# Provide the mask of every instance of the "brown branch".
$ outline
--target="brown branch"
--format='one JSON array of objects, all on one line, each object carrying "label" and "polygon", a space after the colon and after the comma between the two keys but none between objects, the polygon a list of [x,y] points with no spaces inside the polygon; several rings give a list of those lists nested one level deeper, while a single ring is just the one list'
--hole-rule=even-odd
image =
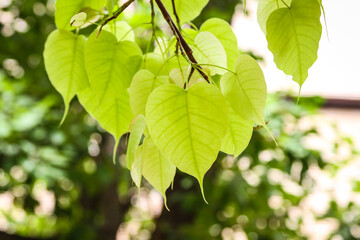
[{"label": "brown branch", "polygon": [[101,32],[103,27],[111,21],[116,19],[131,3],[135,1],[136,0],[129,0],[123,4],[114,14],[114,15],[109,18],[107,18],[101,26],[100,27],[97,35],[98,37]]},{"label": "brown branch", "polygon": [[161,0],[155,0],[163,16],[167,22],[173,32],[173,33],[177,38],[180,43],[181,46],[185,52],[187,56],[192,63],[197,65],[198,67],[196,69],[205,80],[209,83],[210,83],[210,81],[207,75],[203,72],[202,68],[198,65],[198,63],[193,55],[193,51],[192,50],[173,21],[169,13],[163,4]]},{"label": "brown branch", "polygon": [[172,0],[173,13],[177,21],[178,28],[181,30],[180,19],[177,13],[176,7],[175,4],[175,0]]}]

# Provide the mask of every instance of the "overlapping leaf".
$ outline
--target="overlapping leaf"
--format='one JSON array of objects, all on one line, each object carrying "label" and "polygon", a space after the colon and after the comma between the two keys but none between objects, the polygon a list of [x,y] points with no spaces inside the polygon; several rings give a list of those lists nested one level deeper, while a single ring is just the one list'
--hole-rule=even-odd
[{"label": "overlapping leaf", "polygon": [[138,115],[134,120],[132,127],[131,125],[130,137],[128,143],[126,158],[127,165],[128,169],[132,170],[132,166],[135,159],[135,154],[137,149],[139,145],[146,127],[146,120],[144,116],[145,115]]},{"label": "overlapping leaf", "polygon": [[52,84],[58,92],[62,95],[65,105],[65,113],[62,121],[64,120],[68,111],[70,102],[75,95],[77,91],[83,84],[87,82],[87,77],[84,65],[84,51],[86,40],[85,36],[77,36],[69,32],[61,30],[54,30],[49,36],[45,44],[44,57],[46,71]]},{"label": "overlapping leaf", "polygon": [[222,44],[226,52],[227,58],[227,68],[231,70],[234,70],[235,61],[239,55],[237,39],[229,23],[221,19],[217,18],[212,18],[203,23],[201,27],[200,31],[206,31],[211,33],[218,38],[218,39]]},{"label": "overlapping leaf", "polygon": [[286,7],[286,5],[284,3],[285,2],[286,4],[290,5],[290,4],[292,0],[284,0],[284,2],[283,1],[279,0],[259,0],[257,11],[257,17],[258,23],[262,31],[266,34],[266,24],[271,13],[280,8]]},{"label": "overlapping leaf", "polygon": [[204,176],[215,160],[220,149],[221,141],[225,135],[228,125],[228,115],[227,106],[224,98],[217,88],[209,84],[203,83],[199,83],[186,90],[174,85],[163,85],[154,90],[149,97],[146,109],[146,118],[150,134],[159,150],[164,154],[165,158],[169,160],[182,171],[191,175],[198,179],[202,190]]},{"label": "overlapping leaf", "polygon": [[238,115],[247,120],[252,120],[261,125],[265,125],[264,118],[264,112],[267,96],[267,89],[263,73],[257,62],[250,56],[243,54],[238,57],[235,64],[235,74],[231,73],[226,73],[221,80],[221,87],[223,94],[234,110]]},{"label": "overlapping leaf", "polygon": [[[208,4],[209,0],[175,0],[175,7],[176,11],[181,23],[185,23],[194,19],[198,16],[199,16],[204,7]],[[172,1],[174,0],[164,0],[162,1],[174,20],[176,19],[174,14],[173,13],[173,8]]]},{"label": "overlapping leaf", "polygon": [[71,29],[70,22],[71,18],[76,14],[82,9],[87,7],[99,10],[105,6],[106,4],[106,0],[56,0],[55,6],[56,10],[55,15],[55,22],[58,29],[62,29],[67,30]]},{"label": "overlapping leaf", "polygon": [[287,74],[293,76],[293,80],[301,86],[304,83],[308,76],[308,69],[313,65],[317,58],[317,52],[322,31],[322,27],[320,22],[321,10],[318,0],[293,0],[289,8],[281,8],[273,12],[270,16],[267,22],[267,38],[269,50],[273,53],[275,62],[278,68],[285,72]]}]

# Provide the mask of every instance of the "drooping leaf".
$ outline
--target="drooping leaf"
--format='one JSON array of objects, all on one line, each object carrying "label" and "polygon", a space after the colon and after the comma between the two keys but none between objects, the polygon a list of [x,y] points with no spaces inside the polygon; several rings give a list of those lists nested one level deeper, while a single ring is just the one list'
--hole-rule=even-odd
[{"label": "drooping leaf", "polygon": [[313,65],[317,58],[317,53],[322,32],[322,28],[320,20],[321,10],[318,0],[293,0],[289,8],[281,8],[273,12],[270,16],[267,22],[267,38],[269,50],[273,53],[275,62],[278,68],[283,71],[288,75],[292,75],[295,82],[302,86],[308,76],[308,69]]},{"label": "drooping leaf", "polygon": [[254,121],[259,124],[266,125],[264,121],[264,112],[267,96],[267,91],[266,84],[262,70],[256,61],[248,55],[242,54],[237,58],[235,65],[235,71],[236,75],[230,72],[225,74],[222,78],[220,83],[223,94],[235,112],[244,119]]},{"label": "drooping leaf", "polygon": [[116,37],[118,41],[130,41],[134,42],[135,40],[135,36],[134,32],[131,27],[127,22],[123,21],[113,21],[103,27],[103,30],[106,30],[113,33]]},{"label": "drooping leaf", "polygon": [[131,127],[130,136],[128,143],[127,151],[126,156],[127,167],[131,170],[135,157],[136,149],[137,149],[139,145],[146,127],[146,120],[144,116],[145,115],[139,115],[135,117],[133,124]]},{"label": "drooping leaf", "polygon": [[[280,8],[286,7],[286,5],[280,0],[259,0],[257,11],[257,17],[258,23],[262,31],[266,34],[266,24],[271,13]],[[285,3],[289,5],[291,5],[290,4],[292,0],[284,0]]]},{"label": "drooping leaf", "polygon": [[199,182],[203,194],[203,177],[215,160],[220,149],[221,141],[225,135],[228,125],[228,112],[225,100],[218,88],[206,83],[199,83],[186,90],[180,87],[173,85],[164,85],[157,88],[150,94],[146,108],[146,118],[150,134],[156,145],[166,158],[182,171],[195,177]]},{"label": "drooping leaf", "polygon": [[218,66],[223,67],[219,68],[214,66],[206,66],[210,71],[211,75],[219,74],[223,74],[227,71],[222,68],[227,68],[227,56],[224,48],[220,41],[215,37],[212,33],[204,31],[205,32],[201,32],[196,36],[193,48],[194,56],[199,64],[209,64]]},{"label": "drooping leaf", "polygon": [[143,144],[137,148],[135,154],[135,158],[130,171],[131,176],[133,181],[138,188],[142,187],[141,186],[141,182],[143,173],[143,158],[144,144]]},{"label": "drooping leaf", "polygon": [[86,40],[85,36],[75,35],[73,33],[61,30],[54,30],[49,36],[46,42],[44,52],[44,60],[47,73],[52,84],[61,95],[65,104],[65,112],[62,121],[63,123],[68,111],[70,102],[75,95],[78,89],[83,83],[88,81],[84,65],[84,51]]},{"label": "drooping leaf", "polygon": [[131,109],[134,115],[138,115],[141,114],[145,115],[145,109],[148,98],[152,91],[156,88],[162,85],[169,83],[169,76],[156,76],[147,70],[140,70],[134,77],[131,84],[129,89],[130,97],[130,103]]},{"label": "drooping leaf", "polygon": [[[199,16],[204,7],[208,4],[209,0],[175,0],[175,8],[181,24],[192,20]],[[164,0],[162,1],[170,14],[175,23],[176,22],[176,18],[173,13],[173,9],[172,0]]]},{"label": "drooping leaf", "polygon": [[94,31],[89,38],[85,48],[85,63],[91,87],[97,94],[100,105],[115,98],[119,93],[128,88],[134,75],[140,68],[142,56],[142,52],[136,43],[127,41],[118,42],[115,36],[109,32],[103,30],[97,38],[97,31]]},{"label": "drooping leaf", "polygon": [[151,138],[146,138],[144,143],[144,147],[142,153],[142,173],[146,180],[156,189],[161,193],[163,197],[165,202],[166,207],[166,191],[171,184],[175,176],[176,172],[176,168],[170,161],[166,159],[163,155],[158,149]]},{"label": "drooping leaf", "polygon": [[106,0],[56,0],[55,7],[56,8],[55,15],[55,22],[58,29],[62,29],[67,30],[71,29],[70,22],[71,18],[76,14],[82,9],[87,7],[92,8],[96,10],[99,10],[105,6],[106,2]]},{"label": "drooping leaf", "polygon": [[231,70],[234,70],[235,61],[239,55],[237,38],[236,37],[229,23],[224,20],[217,18],[212,18],[203,23],[203,24],[200,29],[200,31],[206,31],[211,33],[218,38],[222,44],[226,52],[227,58],[227,68]]},{"label": "drooping leaf", "polygon": [[229,127],[223,140],[221,147],[221,151],[235,156],[239,156],[247,147],[252,136],[253,128],[253,121],[244,119],[240,116],[229,106]]}]

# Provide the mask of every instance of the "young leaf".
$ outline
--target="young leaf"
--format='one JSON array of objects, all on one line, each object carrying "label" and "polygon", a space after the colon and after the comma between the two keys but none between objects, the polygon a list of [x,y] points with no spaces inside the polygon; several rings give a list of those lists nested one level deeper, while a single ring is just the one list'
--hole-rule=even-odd
[{"label": "young leaf", "polygon": [[265,125],[264,116],[264,112],[267,96],[267,91],[266,84],[262,70],[254,58],[244,54],[238,57],[235,64],[235,74],[231,73],[226,73],[222,78],[220,83],[223,94],[235,112],[244,119],[254,121],[259,124]]},{"label": "young leaf", "polygon": [[75,95],[77,90],[83,81],[87,82],[87,77],[84,65],[84,51],[86,40],[86,38],[63,30],[54,30],[49,36],[45,44],[44,55],[45,68],[52,84],[61,95],[65,104],[65,110],[62,122],[64,121],[68,111],[70,102]]},{"label": "young leaf", "polygon": [[113,21],[115,22],[111,22],[103,27],[103,30],[106,30],[110,32],[114,33],[118,41],[130,41],[134,42],[135,40],[135,36],[134,32],[131,27],[127,22],[123,21]]},{"label": "young leaf", "polygon": [[283,3],[285,2],[289,6],[292,0],[284,0],[284,2],[280,0],[259,0],[257,11],[257,17],[258,23],[262,31],[266,34],[266,24],[271,13],[280,8],[286,7],[287,6]]},{"label": "young leaf", "polygon": [[145,109],[148,98],[152,91],[156,88],[162,85],[169,83],[169,76],[156,76],[147,70],[140,70],[134,77],[131,84],[129,89],[130,97],[130,103],[131,109],[134,115],[138,115],[141,114],[145,115]]},{"label": "young leaf", "polygon": [[[208,4],[209,0],[175,0],[175,7],[177,14],[180,19],[180,23],[182,24],[192,20],[199,16],[204,7]],[[172,1],[174,0],[162,0],[163,3],[174,20],[176,19],[175,15],[173,13],[173,8]]]},{"label": "young leaf", "polygon": [[182,171],[195,177],[199,182],[203,195],[203,177],[215,160],[220,149],[221,141],[225,135],[228,125],[228,112],[226,102],[220,91],[216,87],[206,83],[199,83],[186,90],[174,85],[164,85],[157,88],[150,94],[146,108],[146,117],[150,134],[159,150],[164,154],[165,158],[169,160]]},{"label": "young leaf", "polygon": [[302,86],[308,76],[308,69],[313,65],[317,58],[317,53],[322,32],[322,26],[320,22],[321,10],[318,0],[293,0],[289,8],[281,8],[273,12],[270,16],[267,22],[267,38],[269,50],[273,53],[275,62],[278,68],[283,71],[288,75],[292,75],[295,82]]},{"label": "young leaf", "polygon": [[169,187],[174,179],[176,172],[176,167],[168,160],[163,156],[156,146],[151,138],[146,138],[144,143],[144,147],[142,153],[142,173],[146,180],[156,189],[161,193],[164,199],[165,205],[166,207],[166,191]]},{"label": "young leaf", "polygon": [[226,52],[227,58],[227,68],[231,70],[234,70],[235,61],[239,55],[237,38],[236,37],[229,23],[224,20],[217,18],[211,18],[202,24],[200,31],[206,31],[211,33],[218,38],[218,39],[222,44]]},{"label": "young leaf", "polygon": [[110,101],[121,92],[129,87],[134,74],[137,72],[141,65],[142,53],[140,49],[136,43],[128,41],[118,42],[114,35],[106,31],[102,31],[98,38],[97,35],[97,31],[94,31],[89,38],[85,48],[85,64],[91,86],[94,91],[96,91],[100,106],[106,101]]},{"label": "young leaf", "polygon": [[136,186],[139,188],[141,187],[141,183],[143,172],[143,156],[144,144],[141,144],[136,150],[135,154],[135,158],[130,171],[131,176]]},{"label": "young leaf", "polygon": [[86,21],[87,17],[87,14],[85,12],[81,12],[77,14],[72,17],[70,21],[70,24],[75,27],[79,27],[83,25]]},{"label": "young leaf", "polygon": [[135,117],[133,124],[131,127],[130,136],[128,143],[127,151],[126,156],[127,167],[131,170],[135,157],[136,150],[138,147],[146,127],[146,121],[144,115],[139,115]]},{"label": "young leaf", "polygon": [[221,148],[220,150],[225,153],[234,155],[235,156],[239,156],[247,147],[252,136],[253,128],[253,121],[244,119],[240,116],[229,106],[229,127],[224,138],[222,142]]},{"label": "young leaf", "polygon": [[[212,33],[203,31],[205,32],[201,32],[196,36],[193,49],[193,53],[199,64],[208,64],[215,65],[219,66],[223,68],[227,68],[227,56],[224,48],[220,41],[215,37]],[[217,67],[211,66],[206,66],[210,71],[211,75],[219,74],[223,74],[227,71]]]},{"label": "young leaf", "polygon": [[98,10],[99,10],[105,6],[106,2],[106,0],[56,0],[55,5],[56,10],[55,15],[55,22],[58,29],[70,30],[71,29],[70,22],[71,18],[76,14],[82,9],[86,7],[92,8]]}]

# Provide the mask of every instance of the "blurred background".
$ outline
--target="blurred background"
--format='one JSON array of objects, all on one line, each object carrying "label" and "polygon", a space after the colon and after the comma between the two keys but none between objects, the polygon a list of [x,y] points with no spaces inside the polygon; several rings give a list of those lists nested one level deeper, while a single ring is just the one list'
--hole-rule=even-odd
[{"label": "blurred background", "polygon": [[[194,23],[198,25],[207,18],[219,17],[231,22],[238,37],[241,51],[249,52],[258,58],[264,70],[270,94],[266,111],[266,119],[270,120],[269,127],[278,140],[278,149],[264,130],[256,130],[247,150],[237,158],[221,154],[205,178],[205,190],[209,205],[204,204],[195,179],[178,172],[174,184],[174,190],[168,190],[168,203],[171,213],[164,209],[161,195],[147,184],[139,191],[133,185],[124,161],[126,142],[122,141],[120,153],[120,163],[114,166],[111,159],[113,141],[82,108],[77,100],[73,101],[70,113],[64,125],[58,128],[63,111],[62,100],[50,84],[44,69],[42,55],[44,43],[48,35],[54,28],[54,0],[0,0],[0,240],[42,239],[67,240],[77,239],[126,240],[167,239],[171,240],[196,239],[223,239],[227,240],[260,239],[292,239],[335,240],[360,239],[360,76],[359,72],[360,32],[355,23],[360,22],[358,11],[360,4],[358,0],[323,1],[327,17],[329,39],[325,31],[320,45],[318,61],[311,69],[309,78],[303,87],[303,96],[298,105],[292,96],[296,96],[298,86],[277,69],[267,48],[265,38],[256,22],[256,0],[248,0],[246,14],[241,2],[237,0],[212,1]],[[146,2],[139,1],[124,17],[134,26],[148,21],[149,7]],[[152,33],[143,25],[136,28],[139,43],[144,49]],[[161,29],[162,25],[159,15],[158,19]]]}]

